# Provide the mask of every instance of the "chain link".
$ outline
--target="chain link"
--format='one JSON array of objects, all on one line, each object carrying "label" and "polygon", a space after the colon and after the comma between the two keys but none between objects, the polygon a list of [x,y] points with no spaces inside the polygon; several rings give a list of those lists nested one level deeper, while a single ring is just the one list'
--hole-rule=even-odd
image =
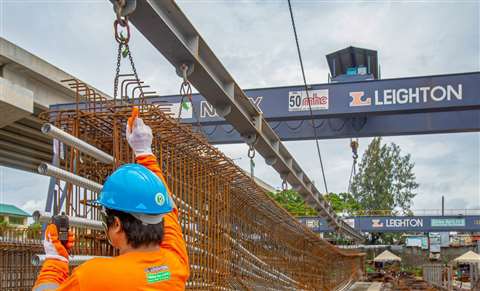
[{"label": "chain link", "polygon": [[[121,52],[123,44],[121,43],[119,43],[118,48],[117,58],[116,71],[114,81],[114,93],[113,91],[114,97],[114,101],[116,101],[118,92],[118,87],[120,71],[121,61]],[[119,97],[122,98],[122,97],[123,96]]]},{"label": "chain link", "polygon": [[255,166],[254,159],[256,152],[253,144],[250,144],[249,147],[247,154],[250,160],[250,173],[252,180],[254,177],[254,168]]},{"label": "chain link", "polygon": [[251,159],[253,159],[254,158],[256,153],[255,149],[253,145],[249,145],[248,153],[248,157]]},{"label": "chain link", "polygon": [[[115,20],[114,24],[115,32],[115,38],[119,44],[118,47],[117,57],[116,72],[114,82],[114,100],[117,100],[119,78],[121,65],[122,49],[124,49],[124,57],[126,52],[131,66],[131,68],[140,91],[139,102],[142,106],[145,104],[145,98],[144,93],[135,65],[130,48],[128,43],[130,39],[130,32],[129,23],[127,17],[124,17],[124,19],[119,19]],[[127,37],[123,37],[121,33],[118,33],[118,27],[119,25],[126,28],[127,32]],[[131,96],[133,101],[134,96]],[[121,95],[120,98],[124,98]]]},{"label": "chain link", "polygon": [[177,121],[180,122],[181,115],[183,107],[183,102],[184,104],[185,97],[187,97],[191,103],[192,108],[193,107],[192,96],[191,98],[192,90],[191,85],[187,80],[183,82],[182,83],[180,89],[180,95],[182,96],[180,104],[179,112],[178,116]]},{"label": "chain link", "polygon": [[287,191],[288,189],[288,185],[286,180],[285,178],[282,182],[282,186],[281,184],[282,188],[282,191]]},{"label": "chain link", "polygon": [[355,140],[351,139],[352,156],[353,160],[353,175],[356,175],[356,168],[358,157],[358,147],[359,145],[358,138]]},{"label": "chain link", "polygon": [[352,139],[350,139],[350,144],[352,151],[352,157],[353,159],[351,171],[349,181],[348,187],[347,191],[350,192],[352,191],[352,184],[353,180],[356,175],[356,170],[358,155],[358,148],[359,144],[358,141],[358,137],[356,140]]},{"label": "chain link", "polygon": [[178,116],[176,121],[180,123],[181,119],[181,115],[185,98],[187,98],[190,103],[192,110],[192,112],[197,124],[197,132],[204,134],[199,115],[193,103],[192,90],[191,84],[187,78],[188,65],[182,64],[180,68],[182,71],[182,75],[183,81],[180,87],[180,91],[181,99],[179,111]]},{"label": "chain link", "polygon": [[[138,76],[131,52],[131,51],[127,42],[125,45],[125,46],[128,52],[128,56],[134,76],[137,81],[141,95],[140,100],[140,102],[143,106],[145,103],[145,101],[143,89],[141,86],[140,80]],[[134,97],[133,95],[132,98]]]}]

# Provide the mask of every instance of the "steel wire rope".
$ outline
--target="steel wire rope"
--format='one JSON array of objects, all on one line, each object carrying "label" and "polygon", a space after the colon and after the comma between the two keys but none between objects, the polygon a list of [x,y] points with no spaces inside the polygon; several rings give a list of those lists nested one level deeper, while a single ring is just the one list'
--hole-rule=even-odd
[{"label": "steel wire rope", "polygon": [[312,126],[312,127],[317,128],[317,129],[321,127],[325,124],[325,119],[324,119],[316,126],[315,127],[315,122],[313,119]]},{"label": "steel wire rope", "polygon": [[276,121],[278,122],[274,125],[271,124],[273,124],[273,120],[271,123],[269,123],[271,127],[271,128],[275,130],[276,129],[281,125],[281,121]]},{"label": "steel wire rope", "polygon": [[292,131],[295,131],[300,128],[303,124],[305,120],[301,120],[299,124],[297,125],[299,126],[290,126],[288,122],[290,121],[285,121],[285,123],[287,127],[288,128]]},{"label": "steel wire rope", "polygon": [[352,162],[352,164],[349,180],[348,189],[347,187],[347,192],[350,192],[351,194],[351,190],[352,180],[354,176],[355,168],[355,162]]},{"label": "steel wire rope", "polygon": [[207,136],[211,136],[217,129],[218,125],[212,125],[212,129],[213,128],[211,131],[207,132],[206,130],[207,126],[204,127],[204,132]]},{"label": "steel wire rope", "polygon": [[329,128],[333,131],[337,132],[342,131],[345,126],[347,122],[347,120],[345,119],[342,120],[342,124],[339,126],[335,128],[334,127],[332,124],[332,118],[329,118],[328,121]]},{"label": "steel wire rope", "polygon": [[326,193],[329,193],[326,179],[324,167],[321,154],[317,130],[317,127],[315,127],[314,119],[309,95],[308,87],[305,74],[303,62],[299,42],[295,22],[292,8],[291,4],[291,0],[287,0],[288,2],[289,9],[291,21],[295,39],[298,56],[301,68],[301,71],[304,84],[305,91],[307,96],[309,111],[310,118],[314,134],[317,152],[321,168],[322,176]]},{"label": "steel wire rope", "polygon": [[[232,133],[235,129],[234,127],[228,124],[226,125],[221,125],[223,130],[224,130],[224,132],[228,134]],[[225,126],[229,126],[232,128],[229,130],[225,129]]]}]

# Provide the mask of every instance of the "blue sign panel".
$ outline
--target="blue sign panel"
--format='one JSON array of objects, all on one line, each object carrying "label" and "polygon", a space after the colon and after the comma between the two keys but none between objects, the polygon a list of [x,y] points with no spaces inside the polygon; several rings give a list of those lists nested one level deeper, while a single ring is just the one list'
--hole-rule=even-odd
[{"label": "blue sign panel", "polygon": [[333,227],[332,229],[327,223],[326,220],[320,217],[302,217],[298,218],[300,222],[304,224],[314,232],[329,232],[333,231]]},{"label": "blue sign panel", "polygon": [[408,231],[431,232],[454,231],[480,231],[480,216],[409,216],[403,217],[355,217],[355,228],[367,232],[403,232]]},{"label": "blue sign panel", "polygon": [[[311,85],[308,97],[302,86],[293,86],[245,90],[246,95],[263,113],[265,119],[282,140],[298,140],[313,139],[314,131],[309,120],[311,106],[319,139],[379,136],[480,131],[480,72],[458,74],[408,78]],[[243,141],[235,129],[218,116],[214,107],[198,94],[193,94],[193,106],[182,109],[182,121],[195,124],[197,115],[202,124],[203,132],[211,143],[237,143]],[[176,119],[180,108],[180,95],[148,97],[146,103],[155,104],[164,112],[170,112]],[[50,107],[55,110],[64,110],[76,108],[74,104],[58,104]],[[196,115],[191,109],[195,107]]]},{"label": "blue sign panel", "polygon": [[[315,117],[344,116],[350,116],[361,113],[402,113],[424,111],[440,111],[450,108],[469,109],[480,108],[480,73],[470,73],[395,79],[390,79],[343,83],[318,84],[311,86],[308,98],[303,86],[295,86],[245,90],[246,94],[255,105],[260,109],[267,120],[290,120],[309,115],[309,102]],[[204,122],[220,122],[224,120],[216,114],[215,108],[211,105],[199,94],[193,94],[194,107],[198,109],[200,120]],[[148,103],[170,106],[173,113],[177,107],[181,97],[176,95],[153,97],[148,99]],[[186,114],[187,122],[194,117]]]},{"label": "blue sign panel", "polygon": [[[453,231],[476,232],[480,231],[480,216],[388,216],[360,216],[347,219],[353,219],[354,223],[354,228],[363,232],[444,232]],[[298,219],[314,232],[325,232],[334,231],[326,223],[324,219],[317,217],[303,217]]]}]

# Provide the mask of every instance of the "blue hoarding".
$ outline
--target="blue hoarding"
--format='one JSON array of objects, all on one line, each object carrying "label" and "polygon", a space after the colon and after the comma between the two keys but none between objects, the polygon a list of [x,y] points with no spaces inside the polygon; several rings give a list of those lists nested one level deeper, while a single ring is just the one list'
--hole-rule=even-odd
[{"label": "blue hoarding", "polygon": [[[365,81],[311,85],[308,98],[302,86],[291,86],[245,90],[245,93],[262,112],[265,119],[282,140],[298,140],[313,139],[314,133],[311,123],[306,121],[311,118],[309,111],[310,103],[319,139],[442,133],[479,131],[480,127],[480,72],[470,73]],[[199,94],[193,94],[194,107],[203,127],[203,132],[211,143],[234,143],[243,142],[237,131],[216,114],[216,109]],[[165,112],[170,112],[174,117],[178,116],[180,96],[175,95],[148,97],[147,103],[154,104]],[[188,123],[197,123],[192,110],[192,105],[182,111],[182,121]],[[75,104],[58,104],[50,107],[54,109],[73,109]]]},{"label": "blue hoarding", "polygon": [[[448,231],[471,232],[480,232],[480,216],[406,216],[402,217],[388,216],[361,216],[349,218],[354,220],[354,228],[363,232],[441,232]],[[303,217],[299,220],[316,232],[327,232],[332,230],[321,217]]]}]

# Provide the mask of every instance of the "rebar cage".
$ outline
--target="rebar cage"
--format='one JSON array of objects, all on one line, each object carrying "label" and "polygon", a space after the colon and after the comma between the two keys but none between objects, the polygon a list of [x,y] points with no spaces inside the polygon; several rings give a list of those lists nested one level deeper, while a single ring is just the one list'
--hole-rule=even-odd
[{"label": "rebar cage", "polygon": [[[68,146],[54,143],[55,149],[59,157],[58,166],[78,175],[100,183],[119,165],[135,161],[125,138],[125,125],[135,103],[140,109],[140,116],[153,132],[153,149],[180,213],[180,221],[189,256],[191,274],[187,285],[188,289],[205,290],[333,290],[360,276],[363,262],[363,254],[339,249],[320,238],[299,222],[280,206],[241,169],[189,125],[181,124],[170,117],[158,106],[145,104],[141,99],[129,100],[108,100],[78,80],[67,80],[68,84],[77,92],[77,102],[60,110],[51,110],[40,116],[46,121],[115,157],[115,164],[104,164]],[[98,210],[89,203],[97,198],[98,193],[57,180],[55,199],[59,205],[63,195],[65,199],[65,211],[67,215],[99,219]],[[73,254],[96,255],[115,255],[115,251],[109,246],[103,233],[94,230],[74,229],[77,242]]]}]

